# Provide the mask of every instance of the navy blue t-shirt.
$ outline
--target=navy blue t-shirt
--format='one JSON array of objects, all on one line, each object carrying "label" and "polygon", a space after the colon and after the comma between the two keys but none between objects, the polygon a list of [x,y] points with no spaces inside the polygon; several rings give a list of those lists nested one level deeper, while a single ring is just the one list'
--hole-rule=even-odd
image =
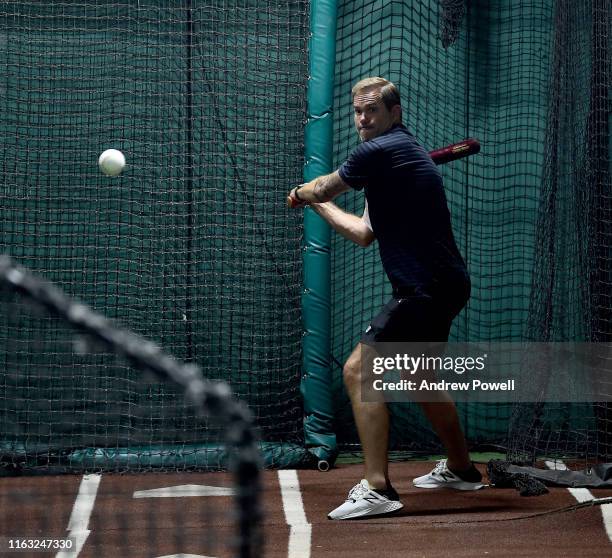
[{"label": "navy blue t-shirt", "polygon": [[448,207],[441,176],[430,156],[403,125],[397,125],[378,137],[362,143],[355,149],[339,170],[340,177],[354,189],[365,189],[372,229],[378,242],[383,267],[395,290],[419,288],[427,292],[462,292],[469,286],[469,277],[465,265],[454,240]]}]

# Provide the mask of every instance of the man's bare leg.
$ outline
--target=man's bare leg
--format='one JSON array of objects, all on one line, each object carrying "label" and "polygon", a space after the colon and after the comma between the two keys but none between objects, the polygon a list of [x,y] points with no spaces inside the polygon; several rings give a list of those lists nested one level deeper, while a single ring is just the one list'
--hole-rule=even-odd
[{"label": "man's bare leg", "polygon": [[362,359],[368,347],[359,343],[346,361],[343,372],[344,381],[352,406],[354,418],[365,458],[365,478],[373,489],[385,489],[389,483],[388,468],[389,411],[385,402],[364,402],[362,395]]},{"label": "man's bare leg", "polygon": [[[371,350],[366,346],[359,343],[346,361],[343,372],[345,385],[351,401],[355,421],[365,458],[365,477],[372,488],[385,489],[389,483],[388,466],[389,415],[386,402],[363,402],[362,387],[362,363],[365,352]],[[461,471],[470,469],[471,463],[465,438],[454,402],[446,392],[438,392],[436,402],[419,402],[424,413],[446,449],[448,459],[447,463],[450,470]]]},{"label": "man's bare leg", "polygon": [[456,471],[463,471],[469,469],[471,464],[466,441],[461,426],[455,404],[446,392],[439,392],[438,396],[440,400],[435,402],[421,402],[419,403],[424,413],[432,425],[434,430],[442,442],[447,452],[448,458],[447,464],[450,469]]}]

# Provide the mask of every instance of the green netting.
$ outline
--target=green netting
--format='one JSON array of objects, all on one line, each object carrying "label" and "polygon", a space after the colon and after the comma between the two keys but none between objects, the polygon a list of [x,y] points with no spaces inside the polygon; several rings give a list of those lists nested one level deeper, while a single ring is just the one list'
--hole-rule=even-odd
[{"label": "green netting", "polygon": [[[0,2],[0,165],[2,169],[0,248],[107,315],[158,343],[181,359],[198,362],[208,378],[225,378],[256,413],[264,442],[285,442],[291,455],[304,443],[299,389],[302,333],[300,306],[300,217],[283,206],[287,188],[301,181],[308,59],[308,1],[137,1],[115,2]],[[453,327],[453,340],[610,340],[610,263],[610,16],[607,1],[489,0],[341,1],[338,6],[334,111],[334,165],[339,165],[358,142],[351,120],[350,87],[366,75],[383,75],[400,86],[407,125],[429,150],[473,135],[483,143],[480,155],[442,166],[456,239],[472,274],[473,296]],[[93,430],[74,426],[79,445],[111,443],[114,448],[139,448],[155,462],[158,448],[172,439],[159,430],[176,403],[176,395],[159,386],[135,388],[128,369],[114,366],[104,355],[83,362],[67,334],[23,317],[2,322],[0,343],[16,376],[6,375],[0,388],[2,439],[20,449],[25,440],[48,445],[55,434],[46,428],[46,411],[30,402],[60,402],[59,414],[91,409]],[[390,291],[374,246],[363,251],[334,236],[332,270],[332,385],[339,442],[350,449],[357,441],[341,379],[341,365]],[[607,406],[570,406],[516,411],[536,418],[515,431],[536,433],[512,439],[518,453],[588,454],[611,425]],[[512,411],[509,405],[466,404],[459,406],[466,432],[472,444],[504,444]],[[417,408],[399,405],[395,410],[393,447],[438,452],[438,442]],[[111,146],[125,152],[129,166],[118,179],[105,178],[96,168],[97,155]],[[184,443],[214,446],[216,433],[203,428]],[[342,197],[343,206],[358,213],[364,208],[361,193]],[[168,432],[191,429],[189,416],[172,420]],[[104,409],[107,400],[121,411],[115,416]]]},{"label": "green netting", "polygon": [[[593,0],[580,3],[561,1],[554,4],[554,25],[548,100],[547,126],[542,180],[537,218],[537,239],[528,331],[529,337],[548,341],[581,340],[608,344],[612,339],[612,314],[611,310],[612,278],[612,186],[610,180],[610,88],[612,84],[612,56],[610,38],[612,18],[609,2]],[[513,413],[509,444],[510,455],[516,459],[531,461],[542,455],[552,458],[571,457],[581,465],[612,459],[612,407],[609,403],[599,402],[591,404],[538,404],[520,407]],[[611,393],[611,378],[604,376],[598,379],[598,393]]]},{"label": "green netting", "polygon": [[[308,3],[297,0],[200,2],[142,0],[121,2],[0,2],[0,167],[3,171],[0,192],[0,252],[5,252],[111,318],[155,341],[182,360],[198,362],[207,378],[225,378],[256,413],[263,440],[303,444],[299,387],[301,343],[300,304],[300,216],[285,209],[284,197],[289,185],[301,182],[307,75]],[[13,442],[55,443],[51,430],[45,434],[32,425],[45,423],[45,411],[35,406],[16,417],[11,401],[47,397],[56,411],[54,422],[73,416],[74,407],[93,405],[95,428],[74,426],[79,442],[127,447],[166,440],[160,417],[170,415],[177,395],[163,387],[136,389],[128,369],[119,369],[101,357],[95,362],[80,362],[64,337],[53,350],[47,336],[54,334],[10,322],[0,330],[3,367],[16,339],[27,347],[10,366],[19,376],[16,382],[2,382],[0,424],[16,426],[0,438]],[[97,156],[107,148],[120,149],[127,157],[127,168],[119,178],[106,178],[97,168]],[[214,444],[216,433],[200,429],[196,442]],[[44,353],[31,346],[38,335],[46,336]],[[104,404],[116,404],[118,413],[103,414]],[[49,378],[37,373],[39,366],[53,373]],[[190,420],[178,418],[188,431]],[[139,416],[158,417],[146,423]]]},{"label": "green netting", "polygon": [[[473,285],[471,302],[454,323],[452,339],[478,341],[552,340],[528,324],[546,324],[551,310],[536,300],[543,296],[554,306],[551,328],[565,332],[556,339],[583,339],[595,315],[599,332],[610,333],[610,201],[608,129],[609,46],[610,16],[604,2],[555,2],[551,0],[442,1],[426,0],[411,2],[370,0],[366,2],[343,1],[339,6],[335,116],[335,161],[338,166],[359,142],[351,120],[350,87],[360,78],[378,74],[396,83],[401,91],[405,123],[429,150],[472,136],[482,140],[482,154],[441,167],[457,242],[468,265]],[[336,237],[333,246],[333,329],[334,391],[338,412],[339,442],[348,448],[357,442],[350,418],[350,408],[341,386],[341,366],[369,321],[389,295],[389,287],[379,264],[376,246],[363,251]],[[509,405],[464,404],[458,408],[471,444],[505,443],[511,409]],[[431,451],[440,449],[435,437],[417,407],[398,406],[395,410],[393,447]],[[562,430],[570,440],[569,424],[594,420],[594,406],[568,406],[563,413],[550,415],[550,431]],[[589,189],[597,191],[598,215],[570,211]],[[355,194],[342,201],[347,210],[363,212],[363,194]],[[546,192],[551,175],[567,186],[547,201]],[[554,242],[569,249],[552,249],[546,241],[546,230],[555,232]],[[541,281],[547,270],[561,269],[551,285]],[[589,113],[599,110],[597,131],[589,127]],[[559,16],[573,27],[573,34],[560,29]],[[587,424],[592,435],[610,426]],[[600,54],[599,71],[591,58],[594,47]],[[564,448],[575,454],[576,445],[569,441]],[[591,166],[600,169],[596,177],[588,173]],[[557,205],[566,209],[565,213],[555,213]],[[577,198],[570,185],[584,194]]]}]

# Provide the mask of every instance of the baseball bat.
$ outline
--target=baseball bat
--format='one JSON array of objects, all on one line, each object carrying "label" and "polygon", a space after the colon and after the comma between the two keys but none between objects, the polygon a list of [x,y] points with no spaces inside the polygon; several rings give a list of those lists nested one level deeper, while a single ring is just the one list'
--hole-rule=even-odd
[{"label": "baseball bat", "polygon": [[469,138],[459,142],[428,152],[434,162],[438,165],[447,163],[451,161],[475,154],[480,151],[480,144],[478,140],[474,138]]}]

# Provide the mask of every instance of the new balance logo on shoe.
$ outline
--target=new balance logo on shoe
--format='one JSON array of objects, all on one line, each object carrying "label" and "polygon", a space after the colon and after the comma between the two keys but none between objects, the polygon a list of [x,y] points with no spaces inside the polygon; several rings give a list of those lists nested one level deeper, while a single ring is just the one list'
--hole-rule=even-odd
[{"label": "new balance logo on shoe", "polygon": [[378,491],[371,489],[367,480],[363,479],[360,483],[356,485],[350,490],[346,501],[340,506],[328,514],[328,519],[339,520],[352,519],[361,517],[382,515],[397,511],[403,507],[396,492],[391,488],[384,491]]},{"label": "new balance logo on shoe", "polygon": [[423,488],[444,488],[444,487],[467,491],[470,490],[478,490],[486,486],[482,482],[482,476],[478,470],[473,466],[467,471],[460,473],[456,473],[450,470],[447,465],[447,460],[443,459],[437,463],[433,470],[429,473],[413,480],[414,487]]}]

